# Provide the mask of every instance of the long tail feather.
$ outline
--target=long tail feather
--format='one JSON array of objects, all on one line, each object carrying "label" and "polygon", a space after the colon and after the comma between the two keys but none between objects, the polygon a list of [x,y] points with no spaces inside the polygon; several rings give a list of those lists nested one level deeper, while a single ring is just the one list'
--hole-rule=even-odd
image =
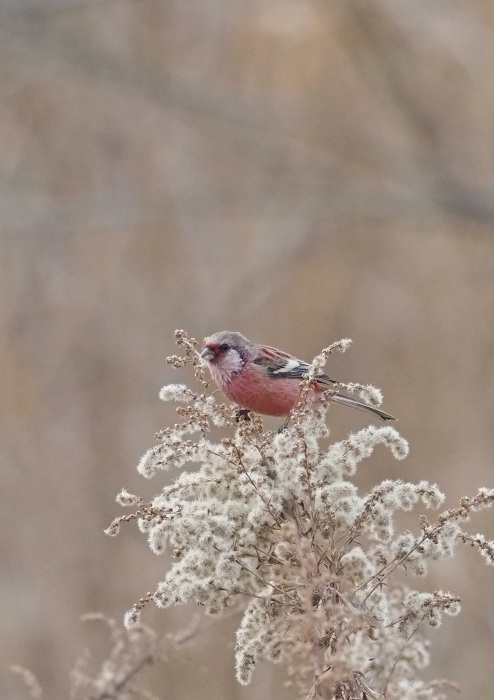
[{"label": "long tail feather", "polygon": [[331,401],[339,404],[348,406],[359,410],[371,412],[379,417],[382,421],[392,421],[397,419],[391,415],[379,409],[341,394],[336,394],[331,397]]}]

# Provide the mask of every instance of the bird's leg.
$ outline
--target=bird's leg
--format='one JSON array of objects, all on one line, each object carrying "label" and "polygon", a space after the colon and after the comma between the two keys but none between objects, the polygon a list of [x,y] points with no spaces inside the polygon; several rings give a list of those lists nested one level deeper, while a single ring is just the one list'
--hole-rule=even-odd
[{"label": "bird's leg", "polygon": [[287,416],[285,422],[279,427],[277,431],[278,433],[279,434],[285,431],[288,427],[291,417],[291,411],[290,411]]},{"label": "bird's leg", "polygon": [[236,411],[235,416],[235,420],[238,424],[241,420],[247,421],[251,421],[249,409],[241,408]]}]

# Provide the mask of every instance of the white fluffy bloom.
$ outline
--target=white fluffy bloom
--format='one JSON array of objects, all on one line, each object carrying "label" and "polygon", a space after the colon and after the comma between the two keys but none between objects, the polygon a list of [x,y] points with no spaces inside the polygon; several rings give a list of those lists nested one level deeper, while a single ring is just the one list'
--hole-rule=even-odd
[{"label": "white fluffy bloom", "polygon": [[356,546],[342,556],[340,561],[341,573],[349,578],[354,583],[360,583],[365,580],[370,578],[375,572],[375,568],[372,562],[360,546]]},{"label": "white fluffy bloom", "polygon": [[210,396],[200,395],[195,398],[193,404],[195,409],[202,415],[208,418],[215,426],[220,427],[226,425],[226,420],[224,416],[217,411],[214,396]]},{"label": "white fluffy bloom", "polygon": [[124,625],[128,630],[134,626],[139,624],[141,620],[141,611],[135,607],[125,613],[124,620]]},{"label": "white fluffy bloom", "polygon": [[147,478],[152,478],[154,475],[156,470],[155,461],[155,456],[156,456],[154,448],[147,451],[142,457],[139,462],[137,467],[137,471],[143,476]]},{"label": "white fluffy bloom", "polygon": [[190,403],[195,394],[183,384],[170,384],[163,386],[159,393],[159,398],[163,401],[170,401]]},{"label": "white fluffy bloom", "polygon": [[362,511],[363,507],[363,499],[358,496],[358,490],[352,483],[345,481],[338,481],[315,490],[315,501],[316,507],[320,508],[322,513],[333,519],[336,525],[344,527],[349,527],[353,525],[356,519]]},{"label": "white fluffy bloom", "polygon": [[120,493],[117,495],[116,500],[120,505],[125,506],[130,506],[138,504],[142,500],[137,495],[132,494],[125,489],[122,489]]},{"label": "white fluffy bloom", "polygon": [[331,445],[318,462],[317,469],[317,478],[325,482],[325,471],[331,481],[338,476],[353,476],[359,463],[364,459],[370,457],[375,447],[381,443],[389,448],[396,459],[401,460],[407,456],[409,450],[407,441],[393,428],[389,426],[381,427],[370,426],[350,435],[346,440]]},{"label": "white fluffy bloom", "polygon": [[427,508],[436,509],[442,505],[445,499],[445,495],[441,492],[436,484],[430,484],[425,481],[421,481],[417,486],[417,490],[419,493],[422,501]]},{"label": "white fluffy bloom", "polygon": [[371,385],[365,385],[353,383],[349,383],[344,385],[346,389],[349,393],[358,393],[363,402],[375,407],[379,407],[383,401],[383,396],[381,390]]},{"label": "white fluffy bloom", "polygon": [[272,589],[268,587],[259,592],[259,597],[252,601],[246,609],[236,635],[236,677],[241,684],[246,685],[250,683],[253,671],[260,657],[265,656],[275,662],[280,660],[283,653],[283,648],[286,643],[284,636],[288,622],[285,616],[279,616],[276,608],[269,612],[269,597],[272,593]]},{"label": "white fluffy bloom", "polygon": [[360,390],[359,395],[362,400],[372,406],[377,407],[381,405],[383,401],[383,397],[382,392],[378,388],[371,385],[367,385],[362,389]]},{"label": "white fluffy bloom", "polygon": [[490,541],[486,539],[484,535],[480,534],[473,536],[466,535],[465,533],[462,533],[462,538],[464,537],[466,542],[477,549],[483,557],[488,565],[494,565],[494,541]]}]

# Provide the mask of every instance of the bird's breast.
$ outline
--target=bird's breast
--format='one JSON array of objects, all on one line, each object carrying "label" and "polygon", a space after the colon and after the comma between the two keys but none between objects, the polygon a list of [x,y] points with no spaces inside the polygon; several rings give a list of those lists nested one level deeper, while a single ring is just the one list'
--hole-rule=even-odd
[{"label": "bird's breast", "polygon": [[281,417],[286,416],[298,400],[300,395],[300,383],[299,379],[279,378],[269,378],[257,368],[246,366],[244,370],[229,381],[219,386],[229,399],[243,407],[256,413]]}]

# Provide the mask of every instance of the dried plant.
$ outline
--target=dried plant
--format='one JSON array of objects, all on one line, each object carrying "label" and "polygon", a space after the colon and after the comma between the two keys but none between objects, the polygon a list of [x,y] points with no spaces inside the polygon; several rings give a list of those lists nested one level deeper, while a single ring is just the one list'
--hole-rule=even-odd
[{"label": "dried plant", "polygon": [[[104,623],[109,632],[111,646],[109,654],[98,664],[88,649],[79,656],[70,674],[69,691],[69,700],[159,700],[159,697],[148,691],[142,677],[145,670],[158,664],[169,661],[200,634],[206,630],[209,625],[200,624],[200,617],[196,616],[188,627],[172,633],[159,634],[148,626],[136,624],[127,629],[116,621],[100,613],[93,613],[82,616],[82,621],[98,621]],[[24,667],[13,665],[10,670],[20,676],[28,697],[39,700],[44,697],[42,687],[32,672]]]},{"label": "dried plant", "polygon": [[28,694],[28,696],[34,700],[42,700],[43,696],[42,688],[37,678],[30,670],[18,665],[12,665],[10,668],[11,672],[19,675]]},{"label": "dried plant", "polygon": [[[448,684],[444,681],[426,682],[420,676],[429,663],[429,645],[423,631],[440,624],[443,614],[457,615],[461,609],[458,597],[444,591],[422,592],[402,583],[402,570],[425,577],[429,561],[454,555],[457,543],[464,542],[478,549],[488,564],[494,564],[494,543],[462,531],[471,514],[493,504],[494,490],[481,489],[475,497],[462,499],[459,507],[442,512],[434,521],[421,515],[419,534],[395,531],[397,514],[420,505],[437,510],[445,498],[436,485],[423,481],[415,485],[398,479],[382,481],[367,494],[360,494],[352,479],[361,460],[370,457],[376,447],[384,444],[399,461],[408,455],[408,444],[394,428],[369,426],[340,442],[328,444],[327,415],[330,395],[313,404],[310,399],[314,378],[334,349],[345,350],[347,342],[336,343],[316,357],[301,385],[300,401],[291,414],[288,427],[277,433],[266,430],[259,415],[237,424],[234,407],[217,403],[214,395],[209,395],[195,340],[178,330],[175,337],[183,353],[167,360],[178,369],[190,363],[203,389],[199,394],[179,383],[162,388],[161,399],[176,401],[182,422],[157,433],[158,444],[143,456],[137,470],[148,479],[160,469],[182,468],[190,462],[198,465],[196,471],[183,471],[148,504],[124,490],[116,498],[122,506],[135,506],[134,513],[115,519],[106,532],[115,535],[123,521],[136,520],[155,554],[170,549],[177,560],[154,592],[142,598],[126,615],[125,622],[129,629],[140,621],[141,610],[151,599],[162,608],[194,601],[214,616],[241,605],[243,612],[236,643],[236,670],[238,682],[248,684],[259,660],[286,661],[291,682],[298,685],[302,699],[351,700],[370,698],[423,700],[444,698]],[[380,401],[380,393],[370,387],[350,385],[375,403]],[[225,430],[225,437],[216,443],[207,438],[213,425]]]},{"label": "dried plant", "polygon": [[156,696],[148,692],[142,685],[141,678],[143,671],[159,662],[166,661],[181,648],[199,633],[199,618],[195,619],[189,628],[173,634],[160,635],[145,625],[135,625],[128,629],[123,628],[114,621],[100,614],[84,615],[83,620],[88,621],[92,620],[101,621],[109,627],[112,646],[110,653],[97,670],[91,671],[90,656],[86,653],[80,656],[71,674],[70,685],[70,700],[159,700]]}]

